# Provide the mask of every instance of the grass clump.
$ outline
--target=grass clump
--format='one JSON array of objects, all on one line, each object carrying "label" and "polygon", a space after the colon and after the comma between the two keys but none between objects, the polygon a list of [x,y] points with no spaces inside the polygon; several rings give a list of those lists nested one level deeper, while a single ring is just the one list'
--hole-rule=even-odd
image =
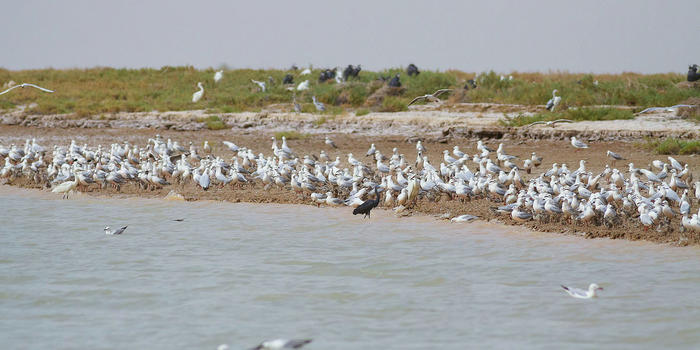
[{"label": "grass clump", "polygon": [[218,116],[210,116],[204,120],[208,129],[213,130],[220,130],[228,127],[227,126]]},{"label": "grass clump", "polygon": [[383,101],[379,109],[380,112],[395,112],[404,111],[408,110],[407,103],[405,100],[398,97],[391,96],[387,96]]},{"label": "grass clump", "polygon": [[553,121],[559,119],[568,119],[574,121],[590,121],[613,120],[619,120],[634,119],[634,114],[629,110],[624,110],[612,108],[574,108],[552,113],[549,112],[538,113],[531,115],[526,115],[520,114],[514,117],[504,116],[504,118],[499,120],[500,125],[515,127],[525,126],[538,121]]},{"label": "grass clump", "polygon": [[700,154],[700,140],[683,140],[675,138],[667,138],[661,141],[657,140],[647,141],[647,147],[658,154],[669,155],[679,155]]},{"label": "grass clump", "polygon": [[306,139],[311,136],[307,133],[301,133],[291,130],[293,131],[288,131],[276,132],[275,135],[276,138],[280,139],[284,137],[288,140]]},{"label": "grass clump", "polygon": [[366,108],[362,108],[355,111],[355,116],[362,116],[366,115],[370,113],[370,110]]}]

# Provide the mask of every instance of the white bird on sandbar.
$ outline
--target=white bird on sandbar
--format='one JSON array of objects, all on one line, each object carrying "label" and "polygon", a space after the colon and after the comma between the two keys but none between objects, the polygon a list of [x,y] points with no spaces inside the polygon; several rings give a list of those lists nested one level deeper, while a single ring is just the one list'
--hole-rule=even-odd
[{"label": "white bird on sandbar", "polygon": [[195,103],[199,101],[202,97],[204,92],[203,84],[200,82],[199,81],[197,85],[200,90],[192,94],[192,102]]},{"label": "white bird on sandbar", "polygon": [[13,86],[6,90],[2,92],[0,92],[0,95],[7,93],[12,90],[17,88],[32,87],[40,90],[46,92],[52,93],[55,91],[38,86],[34,84],[27,83],[23,83],[18,85]]},{"label": "white bird on sandbar", "polygon": [[552,92],[552,98],[548,101],[546,105],[546,109],[553,112],[560,102],[561,101],[561,97],[560,96],[556,96],[556,93],[559,91],[555,88]]},{"label": "white bird on sandbar", "polygon": [[573,136],[571,138],[571,145],[575,148],[579,149],[583,149],[588,148],[588,145],[577,139],[575,138],[577,137]]},{"label": "white bird on sandbar", "polygon": [[577,298],[585,299],[589,299],[597,297],[596,290],[603,290],[603,288],[594,283],[589,286],[588,290],[584,290],[576,288],[572,288],[562,285],[560,286],[571,296]]},{"label": "white bird on sandbar", "polygon": [[217,83],[223,78],[223,70],[220,70],[216,72],[214,76],[214,82]]}]

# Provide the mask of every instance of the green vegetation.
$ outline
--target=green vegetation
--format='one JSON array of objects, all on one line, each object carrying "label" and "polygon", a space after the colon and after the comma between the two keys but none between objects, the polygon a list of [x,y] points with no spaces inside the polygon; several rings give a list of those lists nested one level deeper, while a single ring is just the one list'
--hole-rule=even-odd
[{"label": "green vegetation", "polygon": [[[342,84],[333,81],[318,83],[319,70],[314,70],[311,75],[299,76],[297,72],[278,70],[262,70],[242,69],[225,71],[223,80],[217,84],[213,83],[214,69],[198,70],[191,67],[174,67],[166,66],[159,69],[124,69],[102,68],[60,70],[49,69],[14,71],[0,69],[0,84],[8,82],[30,82],[55,90],[53,94],[45,93],[32,89],[17,89],[0,97],[0,110],[37,103],[26,112],[42,114],[56,114],[71,113],[78,117],[119,112],[166,111],[203,109],[218,113],[227,113],[243,111],[258,111],[271,104],[289,104],[293,93],[281,82],[286,74],[294,74],[295,85],[306,79],[310,80],[310,90],[296,92],[296,97],[305,112],[315,112],[310,102],[313,95],[328,106],[326,114],[337,115],[349,108],[365,108],[369,110],[390,112],[406,110],[407,103],[416,96],[433,92],[440,88],[463,89],[466,80],[474,78],[476,74],[457,71],[423,71],[417,76],[401,75],[402,89],[399,95],[377,99],[377,105],[368,105],[368,98],[384,85],[380,78],[388,78],[397,73],[406,73],[401,69],[391,69],[378,72],[362,71],[358,78]],[[550,98],[552,89],[558,89],[562,99],[560,111],[574,106],[607,105],[629,105],[640,109],[652,106],[668,106],[693,98],[700,98],[700,90],[678,87],[677,83],[685,80],[684,74],[663,74],[645,75],[630,73],[615,75],[596,75],[560,73],[512,73],[514,80],[500,79],[500,74],[490,72],[477,76],[478,87],[455,95],[451,102],[482,102],[542,105]],[[203,82],[205,91],[202,99],[196,103],[191,102],[192,95],[197,89],[197,82]],[[262,93],[250,79],[268,81],[268,92]]]},{"label": "green vegetation", "polygon": [[210,116],[204,120],[209,130],[220,130],[228,127],[227,126],[218,116]]},{"label": "green vegetation", "polygon": [[370,113],[370,110],[366,108],[359,108],[355,113],[356,116],[362,116],[366,115]]},{"label": "green vegetation", "polygon": [[284,136],[287,140],[306,139],[311,136],[307,133],[300,133],[296,131],[285,131],[281,132],[276,132],[274,136],[278,139],[280,139]]},{"label": "green vegetation", "polygon": [[634,114],[629,110],[623,110],[611,108],[576,108],[552,113],[548,112],[531,115],[525,115],[521,114],[514,117],[510,117],[506,115],[499,121],[502,125],[514,127],[524,126],[539,121],[551,121],[559,119],[567,119],[575,121],[588,121],[609,120],[634,119]]},{"label": "green vegetation", "polygon": [[655,140],[648,140],[646,146],[657,153],[667,155],[677,155],[700,154],[700,140],[684,140],[673,138],[667,138],[661,141]]}]

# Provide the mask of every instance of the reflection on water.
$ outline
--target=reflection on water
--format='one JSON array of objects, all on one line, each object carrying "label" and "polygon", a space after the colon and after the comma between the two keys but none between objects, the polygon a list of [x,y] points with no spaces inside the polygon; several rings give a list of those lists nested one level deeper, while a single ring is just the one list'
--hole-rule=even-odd
[{"label": "reflection on water", "polygon": [[[451,224],[427,218],[395,218],[380,209],[369,221],[350,215],[348,210],[276,205],[257,205],[210,202],[185,203],[156,200],[79,198],[66,201],[42,194],[4,188],[0,192],[0,210],[3,220],[0,229],[0,315],[3,343],[5,348],[93,348],[214,349],[223,342],[235,348],[248,348],[263,339],[278,337],[314,337],[309,349],[562,348],[694,347],[700,344],[699,265],[700,250],[621,241],[593,240],[536,233],[482,223]],[[592,281],[606,288],[598,300],[580,300],[567,297],[558,284],[586,287]],[[105,236],[103,226],[130,225],[123,236]]]}]

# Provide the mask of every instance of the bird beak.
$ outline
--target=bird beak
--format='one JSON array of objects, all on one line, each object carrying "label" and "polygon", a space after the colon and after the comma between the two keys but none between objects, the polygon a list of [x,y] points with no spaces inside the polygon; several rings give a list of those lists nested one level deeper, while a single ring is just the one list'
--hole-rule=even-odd
[{"label": "bird beak", "polygon": [[598,290],[603,290],[603,288],[602,287],[598,287]]}]

